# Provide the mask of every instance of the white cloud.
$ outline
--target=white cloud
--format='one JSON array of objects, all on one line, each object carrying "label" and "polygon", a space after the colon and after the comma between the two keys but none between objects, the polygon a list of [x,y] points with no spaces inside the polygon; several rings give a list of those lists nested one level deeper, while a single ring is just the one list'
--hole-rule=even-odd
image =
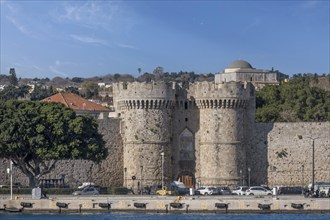
[{"label": "white cloud", "polygon": [[43,71],[43,68],[40,67],[36,65],[33,65],[32,67],[37,70],[39,71]]},{"label": "white cloud", "polygon": [[71,62],[67,61],[63,61],[57,60],[54,62],[54,65],[50,65],[49,68],[50,71],[58,75],[62,75],[63,76],[68,77],[68,74],[65,73],[60,70],[63,66],[76,65],[76,63]]},{"label": "white cloud", "polygon": [[117,43],[116,42],[116,46],[123,48],[132,49],[138,49],[138,48],[132,45]]},{"label": "white cloud", "polygon": [[313,0],[309,1],[303,1],[301,5],[302,8],[305,9],[312,9],[317,7],[319,3],[319,1],[316,1]]},{"label": "white cloud", "polygon": [[27,27],[18,22],[15,18],[7,16],[7,19],[21,32],[26,35],[31,36],[29,37],[34,37],[34,35],[29,31]]},{"label": "white cloud", "polygon": [[256,27],[260,26],[261,22],[259,18],[258,20],[257,18],[255,19],[244,27],[244,32],[246,32],[250,31],[250,30],[255,28]]},{"label": "white cloud", "polygon": [[111,26],[114,16],[116,16],[119,10],[118,2],[104,1],[88,1],[83,4],[80,4],[81,2],[74,4],[65,4],[62,11],[58,12],[60,13],[56,15],[58,21],[63,22],[75,23],[82,26],[86,26],[92,28],[96,28],[111,29]]},{"label": "white cloud", "polygon": [[98,32],[105,31],[118,34],[124,33],[125,34],[129,33],[132,28],[137,24],[139,20],[134,12],[130,8],[125,6],[124,2],[120,1],[107,1],[74,1],[66,2],[56,9],[51,13],[54,21],[62,24],[66,24],[83,27],[94,30]]},{"label": "white cloud", "polygon": [[101,39],[99,39],[92,37],[86,36],[74,35],[70,35],[70,37],[81,42],[85,43],[94,44],[107,45],[107,42]]},{"label": "white cloud", "polygon": [[5,17],[16,29],[25,35],[32,38],[40,40],[41,39],[42,39],[40,32],[45,31],[46,27],[46,26],[42,24],[44,23],[39,21],[33,16],[29,15],[29,13],[23,10],[22,7],[14,2],[4,1],[6,2],[1,4],[5,7],[6,7],[5,10],[0,11],[4,13],[3,17]]},{"label": "white cloud", "polygon": [[57,67],[51,65],[50,67],[49,65],[49,70],[54,73],[60,75],[67,77],[69,76],[63,72],[59,71],[57,68]]},{"label": "white cloud", "polygon": [[12,4],[11,5],[9,1],[7,1],[1,0],[1,5],[6,6],[9,10],[11,13],[17,13],[19,11],[17,7]]}]

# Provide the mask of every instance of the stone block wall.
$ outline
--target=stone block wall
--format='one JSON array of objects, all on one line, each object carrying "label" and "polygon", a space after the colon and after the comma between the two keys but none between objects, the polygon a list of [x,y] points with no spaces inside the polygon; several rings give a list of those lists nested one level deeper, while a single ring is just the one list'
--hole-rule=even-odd
[{"label": "stone block wall", "polygon": [[[104,119],[99,121],[99,132],[104,135],[103,137],[105,141],[109,154],[107,158],[99,164],[96,164],[91,161],[83,160],[62,160],[57,163],[54,171],[42,177],[44,178],[53,179],[59,179],[63,174],[65,177],[65,183],[69,184],[71,187],[75,187],[79,185],[83,182],[93,182],[98,185],[105,186],[122,186],[124,173],[123,170],[123,156],[122,139],[119,130],[120,119]],[[10,184],[10,180],[6,171],[7,167],[9,167],[9,161],[5,159],[0,159],[0,184]],[[13,183],[18,182],[24,185],[28,186],[28,178],[18,169],[14,166],[13,171]]]},{"label": "stone block wall", "polygon": [[[315,167],[314,171],[315,177],[315,182],[330,182],[330,122],[319,123],[315,122],[311,123],[305,122],[299,123],[257,123],[255,129],[254,144],[252,143],[247,151],[247,156],[248,160],[247,167],[251,167],[251,178],[252,184],[267,184],[271,186],[279,185],[294,186],[309,185],[312,181],[312,146],[314,138],[315,155],[314,157]],[[281,152],[285,152],[288,154],[281,158],[277,156]],[[301,134],[302,140],[297,136]]]},{"label": "stone block wall", "polygon": [[[297,186],[309,184],[312,180],[312,141],[309,137],[315,138],[314,142],[315,152],[315,182],[325,181],[330,183],[330,142],[329,138],[330,130],[330,122],[316,123],[300,122],[302,123],[256,123],[253,141],[246,150],[247,158],[246,169],[244,177],[244,184],[248,185],[248,167],[251,168],[251,185],[255,185],[266,184],[271,186],[280,185],[288,185]],[[100,129],[104,135],[109,151],[109,157],[98,166],[89,161],[80,160],[72,161],[60,161],[54,172],[46,176],[46,178],[60,178],[61,174],[65,174],[65,180],[72,186],[88,181],[92,181],[103,186],[119,186],[124,185],[123,146],[119,130],[120,119],[105,119],[100,122]],[[9,184],[9,178],[6,170],[10,163],[4,159],[0,159],[0,184]],[[27,179],[18,169],[14,167],[14,173],[13,182],[19,182],[24,185],[28,184]],[[287,157],[278,158],[276,153],[286,149]],[[298,135],[302,135],[302,139],[298,139]],[[232,155],[222,155],[229,158]],[[304,165],[304,169],[302,171],[302,165]]]}]

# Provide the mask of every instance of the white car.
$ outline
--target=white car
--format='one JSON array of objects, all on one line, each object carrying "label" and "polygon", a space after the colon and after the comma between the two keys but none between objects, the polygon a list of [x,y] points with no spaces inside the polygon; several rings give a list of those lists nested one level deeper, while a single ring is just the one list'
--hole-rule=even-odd
[{"label": "white car", "polygon": [[200,193],[198,194],[205,195],[212,195],[213,193],[213,191],[214,187],[210,187],[206,186],[205,187],[201,187],[196,190]]},{"label": "white car", "polygon": [[246,195],[271,195],[273,194],[272,191],[269,190],[263,187],[259,186],[253,186],[255,187],[250,187],[250,188],[246,190]]},{"label": "white car", "polygon": [[86,187],[80,191],[76,191],[71,194],[75,195],[95,195],[99,194],[99,191],[93,187]]},{"label": "white car", "polygon": [[95,183],[91,182],[85,182],[80,186],[78,186],[78,189],[84,189],[82,188],[88,187],[95,186]]},{"label": "white car", "polygon": [[236,187],[233,191],[232,189],[232,195],[246,195],[246,190],[250,188],[247,186],[240,186]]}]

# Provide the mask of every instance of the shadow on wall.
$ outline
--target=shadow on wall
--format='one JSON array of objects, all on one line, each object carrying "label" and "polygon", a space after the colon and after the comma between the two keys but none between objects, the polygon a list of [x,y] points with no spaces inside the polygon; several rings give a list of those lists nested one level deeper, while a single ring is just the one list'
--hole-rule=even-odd
[{"label": "shadow on wall", "polygon": [[251,169],[250,173],[251,175],[251,185],[264,185],[262,184],[268,185],[268,165],[269,167],[268,158],[268,145],[269,141],[268,137],[274,126],[274,123],[255,123],[255,130],[254,137],[250,146],[250,149],[247,150],[247,164]]}]

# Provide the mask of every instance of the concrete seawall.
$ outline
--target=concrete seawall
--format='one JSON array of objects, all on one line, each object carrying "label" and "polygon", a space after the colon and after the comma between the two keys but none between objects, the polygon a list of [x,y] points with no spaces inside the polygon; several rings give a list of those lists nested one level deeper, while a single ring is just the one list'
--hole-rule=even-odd
[{"label": "concrete seawall", "polygon": [[80,196],[76,197],[70,196],[51,196],[47,199],[17,198],[13,200],[4,197],[0,197],[0,206],[2,211],[25,212],[31,212],[36,213],[41,212],[45,213],[66,212],[74,213],[93,212],[126,211],[158,212],[160,213],[183,212],[187,213],[192,212],[219,212],[238,213],[261,212],[288,213],[330,213],[330,198],[306,198],[296,196],[291,198],[289,197],[281,197],[277,198],[269,197],[258,198],[243,196],[239,197],[211,196],[207,197],[203,196],[191,196],[183,197],[177,202],[177,197],[169,196]]}]

